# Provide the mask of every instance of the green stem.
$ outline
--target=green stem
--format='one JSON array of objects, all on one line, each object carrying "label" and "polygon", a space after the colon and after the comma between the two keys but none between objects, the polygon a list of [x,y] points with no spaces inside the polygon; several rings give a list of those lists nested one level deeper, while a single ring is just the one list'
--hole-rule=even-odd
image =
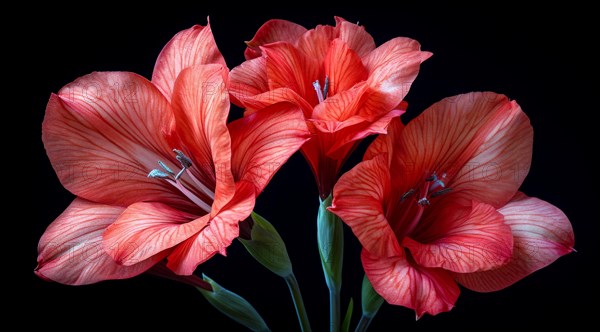
[{"label": "green stem", "polygon": [[330,289],[329,293],[330,301],[330,325],[331,323],[330,330],[331,332],[335,332],[339,331],[340,325],[340,296],[339,291],[334,289]]},{"label": "green stem", "polygon": [[363,315],[360,320],[355,330],[355,332],[362,332],[367,331],[368,328],[373,318],[372,316],[367,316]]},{"label": "green stem", "polygon": [[297,280],[292,272],[291,274],[284,278],[289,288],[295,307],[301,329],[304,332],[310,332],[311,328],[304,304],[303,300]]},{"label": "green stem", "polygon": [[342,282],[342,272],[344,244],[343,231],[343,225],[340,218],[326,209],[332,204],[332,197],[331,195],[321,202],[317,220],[317,239],[325,280],[329,290],[330,304],[330,332],[338,332],[340,327],[340,293]]}]

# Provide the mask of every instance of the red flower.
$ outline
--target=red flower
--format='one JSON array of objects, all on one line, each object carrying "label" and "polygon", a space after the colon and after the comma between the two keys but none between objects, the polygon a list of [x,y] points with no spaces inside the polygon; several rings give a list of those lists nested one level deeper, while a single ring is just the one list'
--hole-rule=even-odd
[{"label": "red flower", "polygon": [[252,211],[256,198],[281,164],[303,144],[310,136],[301,113],[276,106],[226,125],[230,102],[226,88],[228,71],[214,41],[210,27],[195,26],[177,34],[164,48],[157,61],[151,82],[136,74],[125,72],[99,72],[86,75],[67,85],[49,100],[43,125],[43,141],[50,160],[62,184],[78,197],[48,228],[40,240],[37,273],[40,277],[67,284],[86,284],[108,279],[128,278],[143,272],[166,257],[169,268],[177,274],[190,275],[198,265],[218,253],[225,254],[225,249],[239,233],[238,222],[245,219]]},{"label": "red flower", "polygon": [[419,43],[409,38],[395,38],[376,48],[373,39],[362,26],[350,23],[340,18],[336,18],[336,26],[319,26],[309,31],[294,23],[282,20],[270,20],[261,27],[248,45],[245,54],[247,61],[232,70],[230,74],[232,101],[246,108],[246,114],[251,114],[269,105],[285,101],[301,108],[315,137],[306,143],[301,150],[309,163],[318,183],[320,195],[324,198],[329,195],[341,166],[358,142],[368,135],[384,133],[390,120],[404,112],[405,106],[402,101],[418,73],[420,63],[430,57],[431,53],[421,52]]},{"label": "red flower", "polygon": [[539,199],[525,196],[517,190],[529,169],[532,151],[533,132],[528,119],[517,103],[495,93],[471,93],[446,99],[434,105],[404,127],[399,120],[391,122],[387,135],[378,137],[368,150],[363,162],[341,177],[334,189],[334,200],[331,210],[347,223],[363,245],[362,260],[365,271],[375,290],[390,303],[415,309],[418,318],[426,312],[434,315],[451,309],[460,293],[457,283],[476,291],[487,292],[503,289],[573,250],[574,239],[572,229],[568,219],[559,209]]}]

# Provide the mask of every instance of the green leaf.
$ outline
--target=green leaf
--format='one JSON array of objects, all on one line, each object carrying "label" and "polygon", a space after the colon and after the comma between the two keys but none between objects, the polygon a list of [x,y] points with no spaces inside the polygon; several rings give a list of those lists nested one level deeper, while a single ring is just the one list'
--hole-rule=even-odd
[{"label": "green leaf", "polygon": [[383,303],[384,299],[374,290],[369,280],[365,275],[363,279],[361,296],[362,312],[363,316],[371,318],[375,316]]},{"label": "green leaf", "polygon": [[274,273],[284,278],[288,276],[292,273],[292,266],[284,241],[271,223],[259,215],[253,212],[251,216],[254,222],[251,232],[251,239],[249,240],[238,238],[252,256],[260,263]]},{"label": "green leaf", "polygon": [[317,223],[318,232],[317,237],[320,256],[328,288],[339,292],[341,287],[342,279],[343,251],[344,246],[343,227],[341,220],[334,214],[326,209],[331,206],[332,198],[331,194],[328,198],[321,202],[319,209]]},{"label": "green leaf", "polygon": [[250,303],[238,295],[222,287],[213,280],[203,274],[203,279],[212,286],[213,291],[209,291],[196,287],[206,299],[210,303],[218,310],[235,321],[243,325],[253,331],[270,331],[266,324],[262,318]]},{"label": "green leaf", "polygon": [[350,327],[351,317],[352,319],[353,307],[353,299],[351,298],[346,312],[345,317],[343,321],[341,331],[344,332],[348,332]]}]

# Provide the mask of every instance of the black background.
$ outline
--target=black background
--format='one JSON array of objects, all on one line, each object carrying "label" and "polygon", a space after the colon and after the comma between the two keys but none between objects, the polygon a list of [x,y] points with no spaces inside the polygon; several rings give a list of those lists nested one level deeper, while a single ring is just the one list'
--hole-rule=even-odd
[{"label": "black background", "polygon": [[[32,298],[26,304],[25,313],[32,318],[22,322],[37,328],[82,329],[72,317],[88,322],[94,327],[117,329],[140,329],[167,326],[171,330],[241,330],[240,326],[218,313],[193,288],[150,276],[80,287],[74,287],[45,282],[34,276],[37,242],[47,225],[66,208],[73,197],[59,184],[43,149],[40,134],[45,105],[50,94],[76,78],[93,71],[132,71],[149,78],[156,58],[164,44],[177,32],[198,23],[204,25],[209,14],[216,41],[231,69],[243,60],[244,40],[249,40],[261,24],[271,18],[285,18],[311,28],[318,24],[334,24],[333,14],[361,23],[374,37],[378,45],[396,36],[412,37],[421,42],[422,48],[435,54],[425,62],[407,98],[410,105],[407,120],[441,98],[465,92],[487,90],[503,93],[518,101],[530,118],[535,131],[533,166],[521,190],[557,205],[569,216],[574,228],[577,251],[503,291],[484,295],[464,290],[452,312],[415,321],[413,311],[384,304],[370,330],[432,330],[440,328],[482,330],[490,328],[555,327],[562,323],[582,324],[591,319],[592,310],[597,307],[597,277],[591,268],[597,260],[595,245],[598,217],[593,212],[597,205],[597,166],[592,160],[597,153],[595,115],[598,111],[591,86],[586,83],[586,77],[594,82],[592,56],[586,48],[595,42],[588,33],[593,22],[586,18],[587,8],[548,7],[533,11],[508,6],[491,9],[472,7],[415,7],[387,8],[329,9],[315,6],[301,10],[278,10],[256,3],[259,8],[236,13],[199,6],[144,6],[144,11],[125,9],[118,5],[93,3],[88,9],[71,7],[68,13],[58,6],[37,9],[43,14],[28,23],[35,33],[24,34],[27,54],[35,58],[25,68],[32,71],[21,105],[31,116],[27,133],[34,153],[28,154],[37,170],[30,178],[35,192],[34,218],[29,223],[25,275]],[[315,219],[318,204],[316,186],[305,160],[298,153],[285,165],[258,199],[256,210],[275,224],[287,245],[314,330],[326,330],[328,322],[328,300],[317,251]],[[238,242],[233,242],[227,258],[217,257],[197,269],[252,302],[274,331],[297,330],[295,313],[284,282],[253,261]],[[358,243],[347,229],[342,301],[345,306],[352,296],[355,301],[354,327],[359,316],[361,270]],[[349,166],[356,163],[364,150],[364,143],[349,161]],[[234,107],[231,117],[238,118],[242,112]]]}]

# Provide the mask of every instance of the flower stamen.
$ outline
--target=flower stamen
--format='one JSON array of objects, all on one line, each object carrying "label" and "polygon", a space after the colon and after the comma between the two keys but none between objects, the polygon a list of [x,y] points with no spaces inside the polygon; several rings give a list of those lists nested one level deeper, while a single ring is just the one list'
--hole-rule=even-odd
[{"label": "flower stamen", "polygon": [[322,90],[321,88],[319,80],[317,80],[312,83],[314,88],[316,92],[319,103],[322,103],[327,97],[327,95],[329,87],[329,79],[326,75],[324,84],[324,88]]}]

